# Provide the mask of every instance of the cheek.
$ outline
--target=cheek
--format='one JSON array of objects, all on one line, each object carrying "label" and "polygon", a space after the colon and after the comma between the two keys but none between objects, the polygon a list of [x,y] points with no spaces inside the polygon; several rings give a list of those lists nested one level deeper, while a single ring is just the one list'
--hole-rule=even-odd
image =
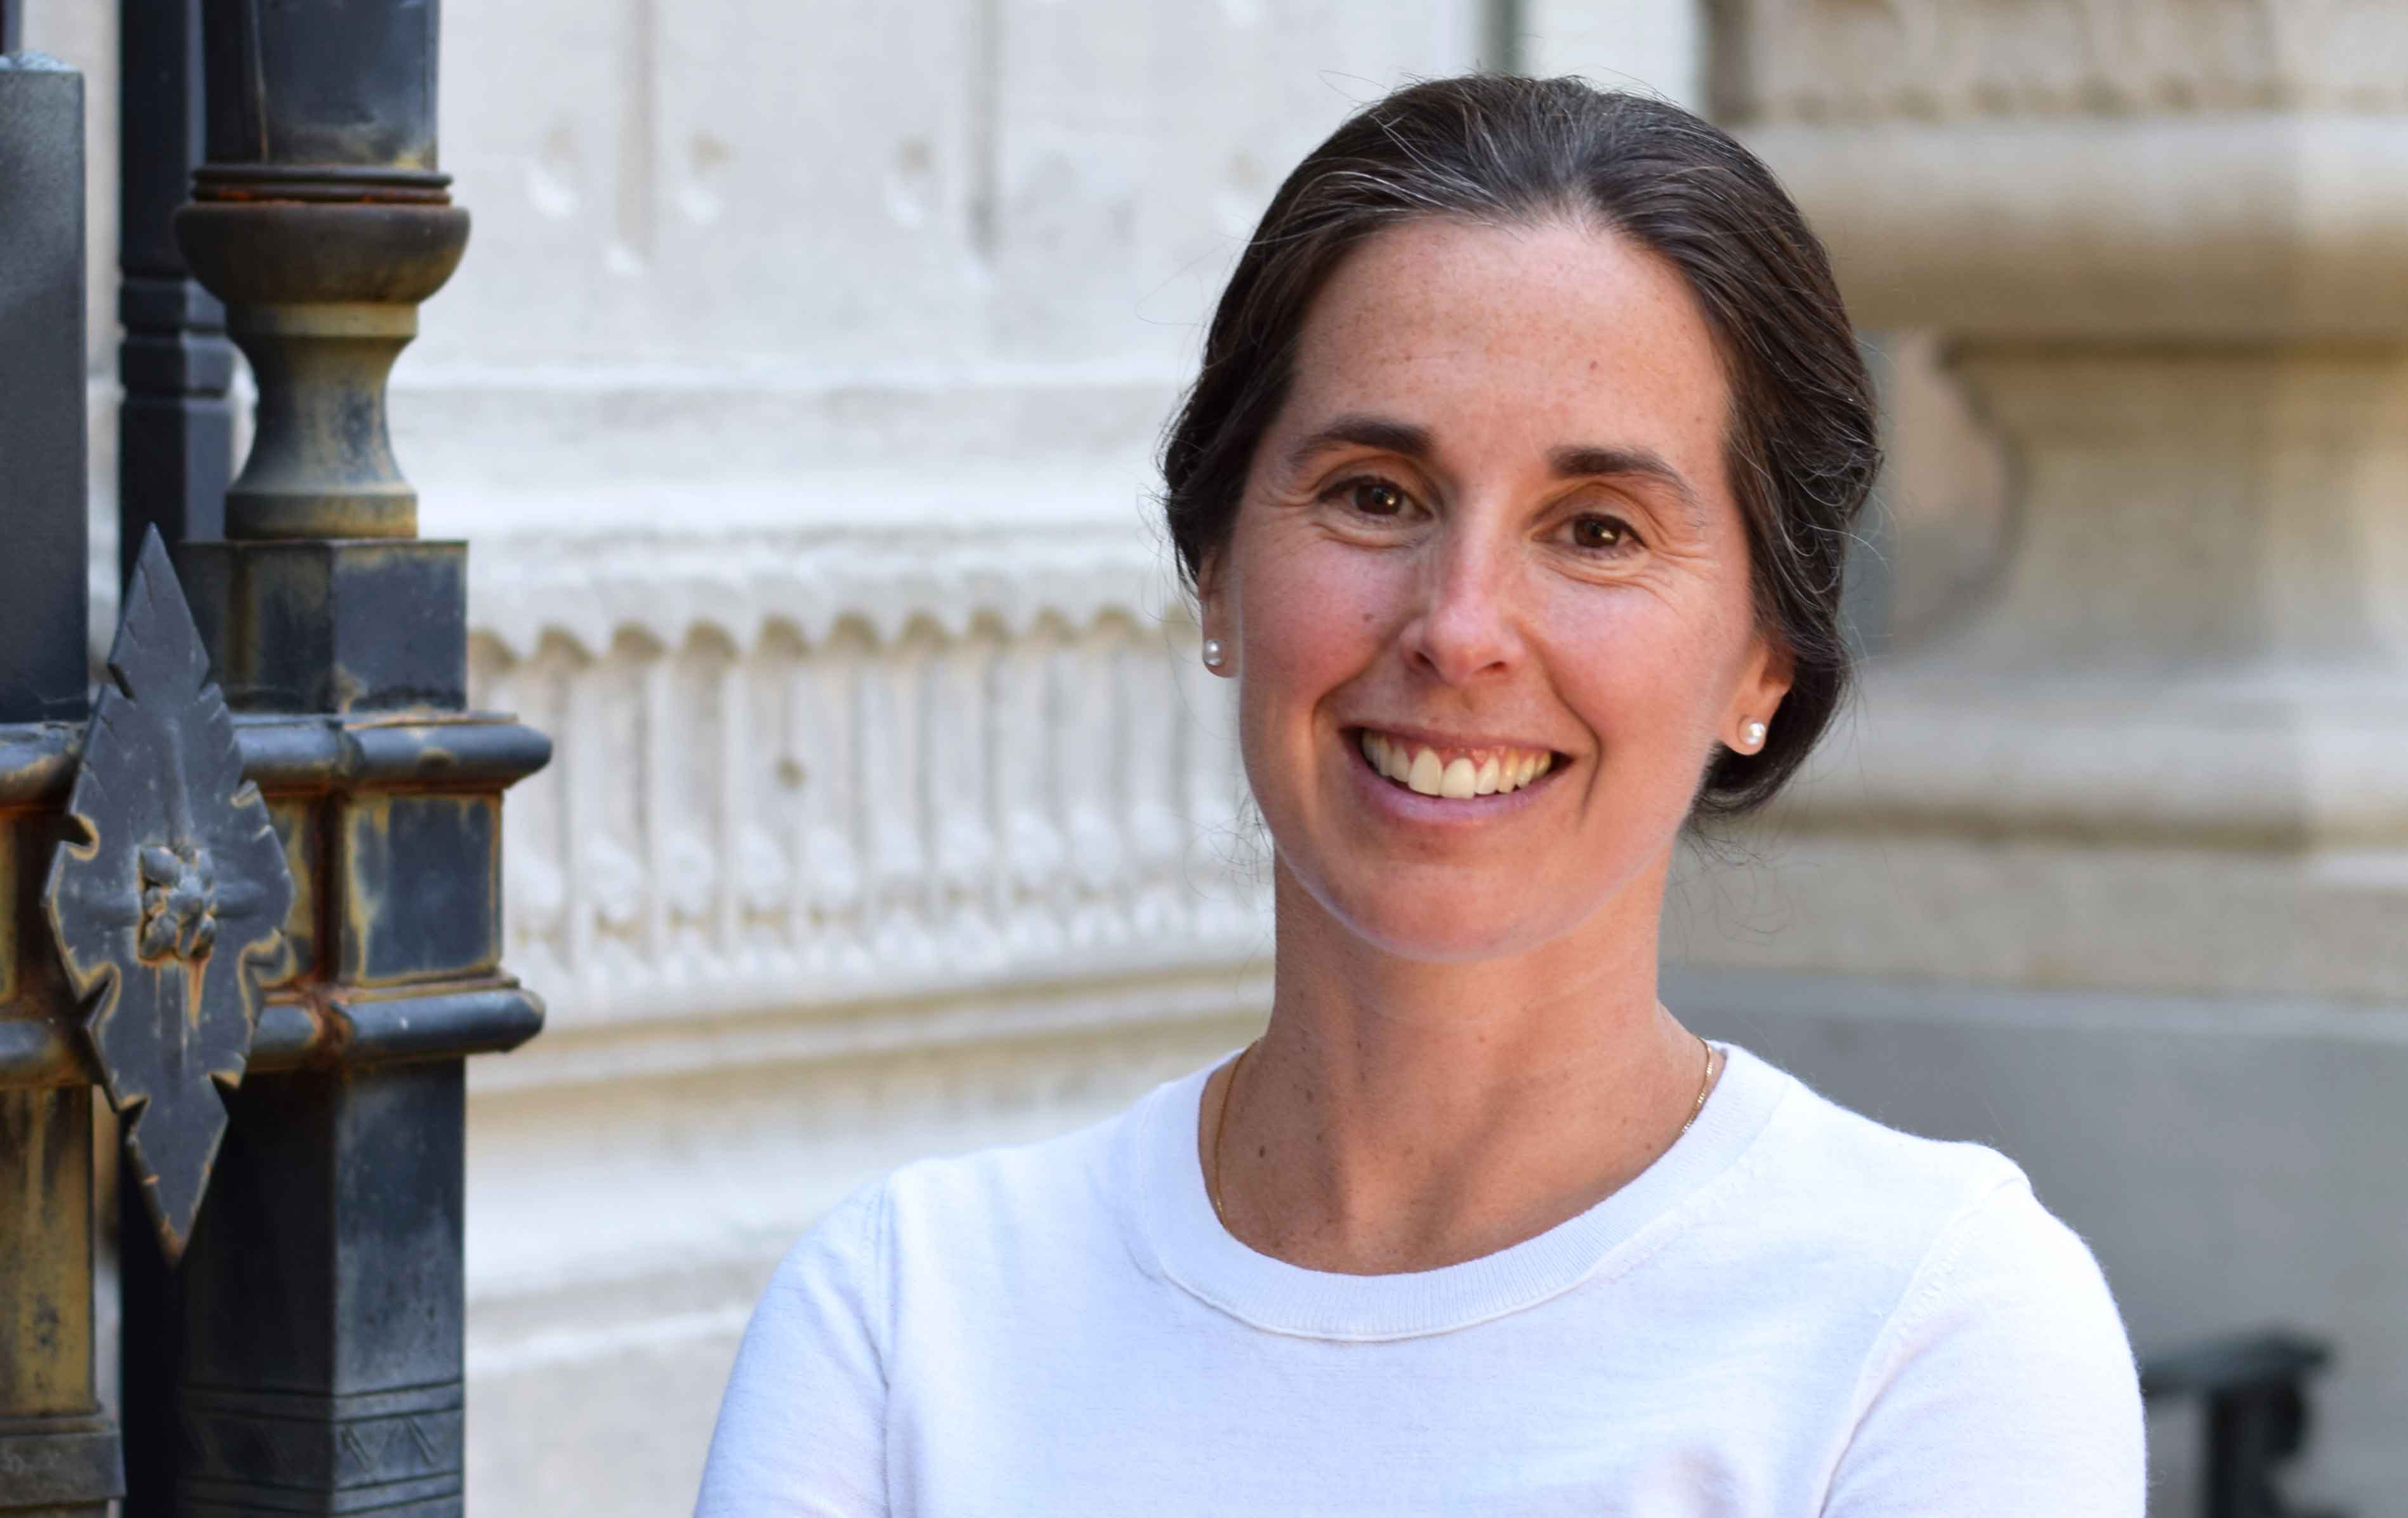
[{"label": "cheek", "polygon": [[1302,534],[1265,533],[1244,564],[1240,625],[1236,628],[1249,701],[1284,706],[1309,703],[1369,666],[1383,641],[1400,592],[1396,579],[1405,561],[1402,555],[1381,556],[1347,551]]},{"label": "cheek", "polygon": [[1609,765],[1617,756],[1676,753],[1683,763],[1715,738],[1730,680],[1729,638],[1713,619],[1650,594],[1619,594],[1590,598],[1556,616],[1548,663],[1558,671],[1563,699],[1603,740]]}]

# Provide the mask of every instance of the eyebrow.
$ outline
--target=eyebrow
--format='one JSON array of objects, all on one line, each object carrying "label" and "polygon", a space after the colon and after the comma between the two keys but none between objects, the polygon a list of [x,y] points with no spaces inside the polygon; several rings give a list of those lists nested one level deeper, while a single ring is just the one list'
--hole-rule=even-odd
[{"label": "eyebrow", "polygon": [[[1694,488],[1684,475],[1652,449],[1565,445],[1549,451],[1550,469],[1558,479],[1632,478],[1653,480],[1670,488],[1693,528],[1703,524],[1703,512]],[[1435,451],[1431,431],[1416,424],[1367,414],[1347,414],[1299,439],[1288,453],[1289,467],[1298,470],[1324,450],[1344,445],[1372,448],[1427,464]]]},{"label": "eyebrow", "polygon": [[1340,416],[1327,424],[1299,439],[1287,453],[1290,469],[1300,469],[1315,455],[1330,448],[1344,445],[1360,446],[1393,452],[1426,465],[1434,451],[1431,435],[1426,427],[1372,415],[1350,414]]},{"label": "eyebrow", "polygon": [[1610,448],[1574,445],[1555,449],[1549,456],[1552,470],[1558,478],[1637,478],[1654,480],[1670,489],[1692,528],[1702,529],[1705,516],[1696,493],[1687,479],[1659,454],[1643,448]]}]

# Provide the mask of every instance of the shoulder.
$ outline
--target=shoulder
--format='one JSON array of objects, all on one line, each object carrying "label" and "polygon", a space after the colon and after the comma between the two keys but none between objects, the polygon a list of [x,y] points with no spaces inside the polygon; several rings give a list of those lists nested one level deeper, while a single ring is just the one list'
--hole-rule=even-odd
[{"label": "shoulder", "polygon": [[2122,1346],[2122,1332],[2102,1273],[2084,1240],[2039,1202],[2024,1172],[2007,1156],[1982,1144],[1934,1139],[1901,1132],[1831,1102],[1784,1074],[1788,1090],[1766,1126],[1756,1196],[1780,1198],[1770,1230],[1890,1278],[1884,1338],[1892,1349],[1914,1338],[1918,1324],[1978,1298],[1995,1311],[2078,1312]]},{"label": "shoulder", "polygon": [[1786,1089],[1765,1131],[1767,1169],[1814,1216],[1867,1240],[1919,1253],[1960,1213],[2008,1189],[2028,1187],[2021,1169],[2005,1155],[1983,1144],[1930,1138],[1900,1131],[1841,1106],[1784,1073],[1774,1074]]},{"label": "shoulder", "polygon": [[863,1365],[882,1362],[892,1349],[896,1311],[907,1298],[933,1308],[930,1296],[977,1296],[1046,1264],[1046,1253],[1090,1248],[1112,1197],[1107,1175],[1125,1114],[1044,1141],[916,1160],[854,1190],[820,1217],[782,1256],[755,1309],[751,1334],[773,1343],[797,1339],[839,1345]]},{"label": "shoulder", "polygon": [[1984,1230],[1987,1244],[2009,1259],[2057,1260],[2069,1240],[2086,1261],[2087,1251],[2035,1200],[2024,1173],[2010,1158],[1985,1145],[1930,1138],[1900,1131],[1833,1103],[1797,1079],[1741,1053],[1752,1081],[1770,1088],[1770,1112],[1721,1196],[1720,1222],[1759,1261],[1784,1258],[1803,1267],[1844,1267],[1852,1280],[1848,1295],[1856,1310],[1887,1317],[1971,1229]]},{"label": "shoulder", "polygon": [[887,1273],[888,1221],[886,1181],[863,1184],[822,1215],[783,1255],[759,1299],[749,1332],[754,1337],[770,1336],[799,1324],[847,1325],[862,1349],[873,1352]]},{"label": "shoulder", "polygon": [[2018,1176],[1957,1214],[1934,1241],[1865,1359],[1857,1382],[1853,1430],[1836,1471],[1829,1514],[1933,1512],[2010,1515],[2039,1511],[2101,1518],[2138,1518],[2145,1504],[2144,1418],[2129,1344],[2103,1274],[2085,1242],[2039,1204]]},{"label": "shoulder", "polygon": [[896,1300],[935,1291],[958,1296],[1047,1265],[1054,1254],[1093,1249],[1100,1230],[1116,1228],[1124,1129],[1145,1105],[1068,1133],[1038,1141],[915,1160],[860,1188],[822,1217],[789,1252],[771,1284],[772,1296],[812,1290],[824,1297],[834,1286],[858,1310],[876,1318],[890,1314]]},{"label": "shoulder", "polygon": [[888,1177],[883,1186],[896,1249],[907,1250],[939,1236],[957,1243],[969,1237],[1008,1238],[1034,1231],[1051,1233],[1112,1201],[1117,1176],[1125,1167],[1124,1136],[1147,1103],[1141,1100],[1136,1107],[1075,1130],[1038,1141],[921,1159],[901,1167]]},{"label": "shoulder", "polygon": [[[1846,1449],[1837,1467],[1829,1513],[1913,1511],[2139,1513],[2143,1467],[2141,1403],[2129,1344],[2103,1272],[2084,1239],[2041,1204],[2021,1169],[1985,1145],[1920,1138],[1847,1110],[1794,1081],[1767,1126],[1757,1196],[1782,1198],[1770,1229],[1803,1257],[1847,1262],[1861,1285],[1857,1302],[1877,1325],[1860,1342]],[[1995,1495],[1966,1508],[1967,1490]]]}]

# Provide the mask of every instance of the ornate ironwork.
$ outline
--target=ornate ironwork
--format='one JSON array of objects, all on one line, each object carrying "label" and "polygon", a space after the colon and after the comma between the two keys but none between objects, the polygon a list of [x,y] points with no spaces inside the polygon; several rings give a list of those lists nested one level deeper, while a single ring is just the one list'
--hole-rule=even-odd
[{"label": "ornate ironwork", "polygon": [[125,599],[125,607],[69,803],[70,824],[83,835],[58,847],[43,899],[70,983],[88,1005],[84,1032],[112,1106],[130,1117],[126,1155],[170,1260],[179,1257],[229,1121],[218,1086],[230,1090],[241,1081],[257,1020],[258,993],[248,962],[273,955],[294,895],[282,847],[256,785],[245,780],[229,710],[208,674],[208,661],[164,546],[154,531],[147,537]]}]

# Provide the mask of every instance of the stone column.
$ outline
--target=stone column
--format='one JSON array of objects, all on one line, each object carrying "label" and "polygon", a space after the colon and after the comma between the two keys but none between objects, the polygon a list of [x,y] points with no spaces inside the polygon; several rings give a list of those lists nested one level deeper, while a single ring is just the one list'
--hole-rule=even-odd
[{"label": "stone column", "polygon": [[2399,1014],[2408,1008],[2408,13],[2392,7],[2130,0],[1864,6],[1737,0],[1718,7],[1713,41],[1720,113],[1779,170],[1829,245],[1854,315],[1867,328],[1937,331],[1957,381],[2007,447],[2014,508],[1997,571],[1946,633],[1881,658],[1823,762],[1764,836],[1767,867],[1677,905],[1668,932],[1694,967],[1691,993],[1838,1095],[1914,1126],[2004,1144],[2100,1253],[2143,1347],[2263,1319],[2300,1323],[2345,1346],[2321,1416],[2316,1478],[2364,1507],[2408,1475],[2384,1428],[2408,1410],[2408,1293],[2353,1284],[2397,1239],[2363,1218],[2408,1207],[2386,1156],[2401,1139]]},{"label": "stone column", "polygon": [[[2008,446],[2016,482],[2016,523],[1986,602],[1929,645],[1901,649],[1873,671],[1860,713],[1788,816],[1820,840],[1885,832],[1883,865],[1860,879],[1884,905],[1885,932],[1856,929],[1870,901],[1818,901],[1777,947],[1738,954],[1830,969],[2168,990],[2408,1000],[2408,959],[2394,940],[2402,887],[2383,870],[2301,870],[2303,863],[2408,847],[2408,117],[2374,111],[2408,93],[2343,73],[2375,38],[2350,38],[2329,7],[2236,6],[2201,10],[2125,1],[2087,7],[2074,28],[2059,6],[1899,7],[1894,30],[1850,31],[1842,7],[1743,7],[1723,35],[1725,107],[1798,194],[1828,241],[1860,324],[1943,331],[1953,371]],[[2408,18],[2381,24],[2408,48]]]}]

